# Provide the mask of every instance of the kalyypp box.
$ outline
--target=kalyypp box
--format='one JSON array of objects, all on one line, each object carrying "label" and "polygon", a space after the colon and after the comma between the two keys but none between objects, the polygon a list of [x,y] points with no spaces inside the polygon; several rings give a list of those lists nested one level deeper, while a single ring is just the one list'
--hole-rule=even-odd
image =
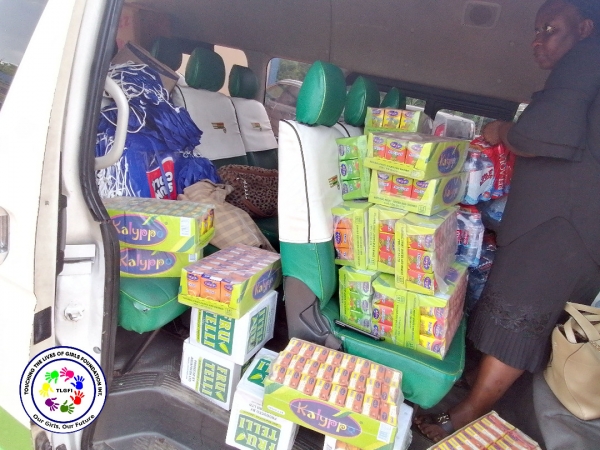
[{"label": "kalyypp box", "polygon": [[340,320],[358,328],[366,332],[371,332],[372,298],[373,292],[372,283],[379,274],[378,272],[355,269],[351,267],[346,266],[339,269],[339,291],[340,313]]},{"label": "kalyypp box", "polygon": [[501,418],[495,411],[491,412],[472,422],[429,448],[429,450],[450,450],[460,448],[481,448],[500,449],[523,450],[536,450],[541,449],[539,445],[523,432]]},{"label": "kalyypp box", "polygon": [[334,245],[336,253],[335,264],[348,265],[360,269],[367,269],[367,250],[366,246],[368,214],[368,209],[372,204],[362,201],[346,201],[332,209],[334,228]]},{"label": "kalyypp box", "polygon": [[370,170],[364,166],[364,159],[367,153],[367,138],[364,134],[360,136],[337,139],[339,161],[340,177],[342,189],[342,196],[343,200],[351,200],[364,198],[368,197],[370,186]]},{"label": "kalyypp box", "polygon": [[257,450],[261,449],[280,450],[291,450],[298,430],[298,425],[287,420],[264,411],[262,405],[264,394],[264,379],[267,375],[270,364],[277,358],[278,354],[266,349],[261,349],[256,355],[252,363],[244,374],[238,385],[234,396],[226,438],[226,444],[242,450]]},{"label": "kalyypp box", "polygon": [[406,323],[408,311],[407,308],[407,291],[402,289],[397,289],[394,284],[394,279],[393,275],[385,274],[381,274],[373,281],[373,298],[372,331],[374,335],[381,337],[386,341],[401,346],[405,345]]},{"label": "kalyypp box", "polygon": [[[468,174],[464,173],[423,181],[414,180],[373,169],[371,179],[371,186],[368,201],[372,203],[424,215],[432,215],[458,203],[463,199]],[[409,190],[404,190],[399,189],[408,180],[411,184]]]},{"label": "kalyypp box", "polygon": [[468,274],[467,266],[459,262],[453,262],[444,280],[447,287],[447,292],[434,295],[419,294],[412,292],[407,293],[407,303],[412,304],[412,311],[411,326],[407,328],[406,342],[411,342],[410,347],[438,359],[444,358],[463,316],[464,302],[467,288]]},{"label": "kalyypp box", "polygon": [[372,132],[401,131],[404,132],[417,132],[430,133],[432,126],[432,120],[422,111],[399,110],[388,108],[378,108],[368,107],[365,119],[365,134]]},{"label": "kalyypp box", "polygon": [[273,337],[277,297],[277,291],[271,291],[249,311],[239,319],[235,319],[206,310],[193,308],[191,312],[190,327],[190,342],[205,349],[211,354],[216,354],[239,364],[244,364],[268,341]]},{"label": "kalyypp box", "polygon": [[197,392],[211,402],[227,410],[231,408],[233,398],[233,394],[241,376],[242,366],[224,358],[211,354],[203,348],[193,345],[188,338],[183,345],[183,352],[180,371],[180,378],[183,385],[192,389]]},{"label": "kalyypp box", "polygon": [[286,348],[269,368],[269,375],[265,380],[264,410],[359,448],[380,449],[392,449],[397,427],[398,409],[403,400],[401,389],[401,372],[370,361],[297,339],[292,339]]},{"label": "kalyypp box", "polygon": [[238,319],[252,309],[268,292],[277,288],[281,282],[282,276],[280,255],[275,253],[241,244],[237,244],[217,252],[184,268],[181,275],[181,286],[178,302],[194,307],[211,311],[231,318]]},{"label": "kalyypp box", "polygon": [[378,205],[374,205],[369,208],[368,227],[368,252],[367,259],[368,269],[391,274],[395,273],[396,258],[395,233],[395,225],[398,220],[404,217],[408,213],[396,209]]},{"label": "kalyypp box", "polygon": [[180,253],[148,250],[127,248],[120,248],[120,275],[123,277],[135,278],[146,277],[179,277],[181,273],[182,268],[202,258],[202,247],[195,253]]},{"label": "kalyypp box", "polygon": [[121,246],[131,248],[159,251],[185,253],[197,253],[200,247],[206,246],[214,234],[213,222],[214,216],[214,206],[185,201],[175,201],[145,198],[123,197],[102,200],[118,234]]},{"label": "kalyypp box", "polygon": [[457,227],[457,221],[456,208],[449,208],[429,217],[412,213],[407,214],[396,222],[395,226],[396,246],[397,244],[395,272],[396,287],[426,294],[433,294],[438,290],[445,291],[446,287],[443,280],[451,265],[455,260],[457,245],[456,233]]},{"label": "kalyypp box", "polygon": [[[426,180],[445,176],[457,173],[461,171],[468,153],[468,141],[440,137],[416,133],[388,133],[368,133],[368,149],[365,165],[370,168],[417,180]],[[381,154],[381,139],[395,144],[402,149],[396,154],[403,155],[399,158],[390,153],[389,144],[386,148],[388,153]]]},{"label": "kalyypp box", "polygon": [[[412,442],[412,433],[410,429],[412,424],[412,420],[413,408],[403,402],[399,407],[398,429],[392,450],[407,450]],[[360,448],[352,446],[336,440],[334,437],[329,436],[325,436],[325,438],[323,450],[361,450]]]}]

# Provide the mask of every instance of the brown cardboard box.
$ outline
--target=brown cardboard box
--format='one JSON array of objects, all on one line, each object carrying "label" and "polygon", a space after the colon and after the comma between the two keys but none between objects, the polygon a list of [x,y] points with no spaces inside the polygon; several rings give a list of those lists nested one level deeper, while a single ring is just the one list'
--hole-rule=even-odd
[{"label": "brown cardboard box", "polygon": [[171,37],[171,21],[169,15],[135,4],[124,4],[122,10],[117,31],[116,44],[120,50],[127,42],[131,41],[149,50],[155,38],[160,36]]},{"label": "brown cardboard box", "polygon": [[164,87],[169,91],[170,93],[177,83],[179,75],[168,67],[157,60],[140,46],[132,42],[127,42],[114,57],[111,62],[113,64],[121,64],[130,61],[135,63],[146,64],[158,72]]}]

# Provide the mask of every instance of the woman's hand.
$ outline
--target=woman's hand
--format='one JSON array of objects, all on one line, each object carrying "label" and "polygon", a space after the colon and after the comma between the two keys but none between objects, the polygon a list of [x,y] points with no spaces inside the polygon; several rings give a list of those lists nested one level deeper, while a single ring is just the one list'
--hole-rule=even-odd
[{"label": "woman's hand", "polygon": [[482,129],[482,135],[485,140],[491,145],[496,145],[504,141],[506,134],[507,136],[508,131],[512,125],[512,123],[503,121],[496,120],[485,125]]}]

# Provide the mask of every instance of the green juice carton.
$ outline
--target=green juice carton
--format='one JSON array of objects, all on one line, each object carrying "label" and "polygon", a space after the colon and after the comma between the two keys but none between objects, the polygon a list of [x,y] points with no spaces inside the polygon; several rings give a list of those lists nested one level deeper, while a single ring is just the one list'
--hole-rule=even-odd
[{"label": "green juice carton", "polygon": [[368,252],[367,259],[368,269],[391,274],[395,273],[396,252],[395,235],[395,226],[396,222],[405,216],[407,212],[392,208],[376,205],[369,208],[368,227]]},{"label": "green juice carton", "polygon": [[340,320],[356,327],[366,332],[371,333],[372,298],[373,294],[372,283],[380,272],[355,269],[348,266],[343,266],[339,271],[339,291],[340,313]]},{"label": "green juice carton", "polygon": [[156,277],[160,278],[165,277],[179,277],[183,268],[188,265],[201,259],[203,254],[203,248],[199,248],[195,253],[181,253],[138,249],[120,247],[120,273],[121,277],[132,278]]},{"label": "green juice carton", "polygon": [[422,111],[403,110],[387,108],[378,108],[368,107],[365,119],[365,134],[372,132],[392,132],[397,131],[430,133],[432,126],[432,120]]},{"label": "green juice carton", "polygon": [[372,324],[373,334],[382,338],[386,341],[401,346],[405,346],[407,309],[407,291],[395,287],[393,275],[387,274],[380,274],[373,282],[373,305]]},{"label": "green juice carton", "polygon": [[464,197],[468,173],[464,172],[424,181],[416,180],[381,170],[372,170],[371,185],[368,201],[375,204],[428,216],[448,208],[462,201]]},{"label": "green juice carton", "polygon": [[184,342],[180,374],[181,383],[185,386],[192,389],[211,402],[227,410],[231,409],[234,391],[240,379],[242,371],[242,366],[222,357],[210,353],[205,349],[192,344],[189,338]]},{"label": "green juice carton", "polygon": [[365,199],[369,196],[370,182],[370,170],[364,164],[364,159],[367,153],[367,137],[364,135],[337,139],[340,177],[342,189],[342,196],[343,200]]},{"label": "green juice carton", "polygon": [[190,342],[206,350],[209,354],[213,354],[230,360],[237,364],[244,364],[268,341],[273,337],[274,326],[277,298],[277,291],[271,291],[249,311],[239,319],[235,319],[207,310],[192,308],[190,323]]},{"label": "green juice carton", "polygon": [[298,430],[298,425],[294,423],[265,411],[262,407],[264,395],[264,380],[271,364],[279,354],[263,348],[257,353],[249,367],[244,374],[238,385],[234,396],[226,438],[226,444],[242,450],[291,450]]},{"label": "green juice carton", "polygon": [[[469,141],[429,135],[428,134],[395,132],[375,133],[368,133],[368,151],[365,165],[370,168],[418,180],[427,180],[455,174],[461,171],[468,154]],[[393,142],[401,150],[382,154],[380,142],[382,138],[387,142]]]},{"label": "green juice carton", "polygon": [[239,319],[249,311],[271,291],[278,287],[282,279],[281,263],[279,254],[242,244],[236,244],[213,254],[182,269],[180,292],[178,296],[178,301],[189,306],[214,312],[235,319]]},{"label": "green juice carton", "polygon": [[214,206],[201,204],[195,202],[163,200],[150,198],[116,197],[103,200],[104,205],[118,234],[119,240],[122,247],[134,248],[157,251],[184,253],[197,253],[200,248],[206,246],[214,234]]},{"label": "green juice carton", "polygon": [[358,269],[367,270],[367,239],[368,217],[368,209],[372,204],[364,201],[345,201],[332,209],[334,229],[334,246],[336,254],[335,263],[341,265],[351,266]]}]

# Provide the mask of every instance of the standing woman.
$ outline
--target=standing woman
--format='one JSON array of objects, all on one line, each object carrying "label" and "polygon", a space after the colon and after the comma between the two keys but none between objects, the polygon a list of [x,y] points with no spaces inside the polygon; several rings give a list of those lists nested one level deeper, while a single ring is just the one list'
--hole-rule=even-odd
[{"label": "standing woman", "polygon": [[550,353],[550,337],[567,301],[590,304],[600,289],[600,35],[600,0],[548,0],[540,8],[535,19],[534,57],[540,68],[551,71],[542,91],[537,92],[517,123],[497,121],[488,124],[481,133],[492,145],[502,141],[517,157],[509,198],[497,238],[498,251],[488,282],[470,322],[469,338],[483,354],[472,389],[466,399],[443,414],[417,416],[415,423],[423,434],[435,442],[488,412],[524,371],[537,372],[545,369]]}]

